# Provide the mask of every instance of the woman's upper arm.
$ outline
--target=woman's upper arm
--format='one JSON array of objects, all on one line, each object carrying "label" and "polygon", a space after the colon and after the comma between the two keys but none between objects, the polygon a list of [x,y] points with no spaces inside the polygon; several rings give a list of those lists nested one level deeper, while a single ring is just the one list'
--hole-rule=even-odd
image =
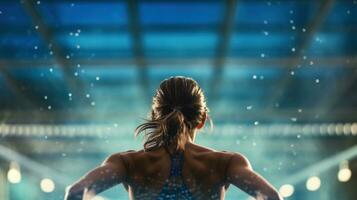
[{"label": "woman's upper arm", "polygon": [[280,200],[282,199],[271,184],[267,181],[261,176],[253,170],[248,160],[244,156],[240,154],[234,153],[229,160],[227,171],[227,181],[232,184],[244,191],[252,196],[256,197],[257,199],[272,200]]},{"label": "woman's upper arm", "polygon": [[84,191],[90,191],[93,193],[97,194],[111,187],[124,181],[126,177],[126,168],[122,158],[120,154],[114,154],[109,157],[98,167],[89,172],[69,187],[66,195],[65,200],[82,199]]}]

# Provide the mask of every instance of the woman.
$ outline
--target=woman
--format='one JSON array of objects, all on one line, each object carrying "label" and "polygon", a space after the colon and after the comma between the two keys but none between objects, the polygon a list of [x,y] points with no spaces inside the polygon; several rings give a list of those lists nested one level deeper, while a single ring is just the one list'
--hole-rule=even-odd
[{"label": "woman", "polygon": [[136,134],[144,133],[145,137],[144,149],[139,151],[130,151],[114,154],[108,157],[103,164],[90,172],[67,189],[66,200],[82,199],[91,194],[97,194],[115,185],[122,183],[128,192],[130,199],[137,199],[141,200],[179,199],[191,200],[224,199],[225,193],[231,183],[257,199],[276,200],[282,199],[271,185],[254,171],[245,157],[239,153],[227,152],[221,152],[198,145],[194,143],[197,131],[203,127],[207,118],[208,109],[206,105],[204,94],[198,84],[193,79],[184,77],[172,77],[162,81],[153,99],[151,119],[137,127]]}]

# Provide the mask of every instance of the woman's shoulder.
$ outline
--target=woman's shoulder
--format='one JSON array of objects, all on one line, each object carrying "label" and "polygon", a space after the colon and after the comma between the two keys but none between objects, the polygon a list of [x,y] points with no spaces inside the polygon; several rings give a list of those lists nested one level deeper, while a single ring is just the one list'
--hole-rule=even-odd
[{"label": "woman's shoulder", "polygon": [[114,153],[110,155],[106,158],[106,161],[116,161],[124,159],[132,156],[139,153],[141,151],[132,150],[128,150],[126,151]]},{"label": "woman's shoulder", "polygon": [[223,150],[216,150],[212,148],[207,147],[195,144],[193,145],[192,145],[191,149],[194,149],[194,151],[201,155],[206,155],[217,159],[230,160],[234,158],[236,161],[236,159],[244,161],[245,160],[247,160],[247,158],[242,154],[238,152],[229,151]]}]

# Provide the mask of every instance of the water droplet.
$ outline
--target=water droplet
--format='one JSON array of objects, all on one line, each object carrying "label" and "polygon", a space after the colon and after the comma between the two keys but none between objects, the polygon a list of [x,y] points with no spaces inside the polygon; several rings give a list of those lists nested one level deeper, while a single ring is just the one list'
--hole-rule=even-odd
[{"label": "water droplet", "polygon": [[80,49],[80,45],[77,44],[76,47],[78,49]]},{"label": "water droplet", "polygon": [[293,47],[292,49],[291,47],[291,51],[294,52],[297,50]]},{"label": "water droplet", "polygon": [[304,28],[302,28],[302,32],[306,32],[306,29]]},{"label": "water droplet", "polygon": [[52,73],[53,72],[53,68],[51,68],[48,70]]},{"label": "water droplet", "polygon": [[268,24],[268,21],[266,20],[263,21],[264,24]]},{"label": "water droplet", "polygon": [[74,76],[78,76],[78,72],[76,72],[75,71]]},{"label": "water droplet", "polygon": [[315,63],[312,61],[310,61],[310,65],[313,65]]},{"label": "water droplet", "polygon": [[302,109],[298,109],[298,112],[301,113],[302,111]]},{"label": "water droplet", "polygon": [[68,96],[71,97],[72,97],[72,93],[68,93]]},{"label": "water droplet", "polygon": [[250,105],[245,108],[248,110],[250,110],[254,107]]},{"label": "water droplet", "polygon": [[36,31],[39,27],[37,24],[35,27]]},{"label": "water droplet", "polygon": [[50,105],[47,107],[49,111],[50,109],[51,111],[52,107]]},{"label": "water droplet", "polygon": [[290,27],[293,29],[291,30],[296,30],[296,27],[294,26]]},{"label": "water droplet", "polygon": [[294,73],[296,72],[292,71],[289,73],[293,76],[296,74]]},{"label": "water droplet", "polygon": [[99,81],[100,79],[100,77],[98,76],[96,76],[96,80]]},{"label": "water droplet", "polygon": [[294,22],[294,20],[290,20],[290,23],[293,24]]},{"label": "water droplet", "polygon": [[260,122],[256,121],[255,120],[254,125],[259,125],[259,123]]},{"label": "water droplet", "polygon": [[262,52],[261,57],[264,58],[265,56],[264,52],[263,54]]},{"label": "water droplet", "polygon": [[90,98],[90,94],[86,94],[86,98]]},{"label": "water droplet", "polygon": [[48,96],[44,96],[44,99],[47,100],[48,98]]},{"label": "water droplet", "polygon": [[252,78],[254,79],[257,79],[257,76],[255,75],[254,74]]},{"label": "water droplet", "polygon": [[269,34],[269,32],[265,31],[263,32],[265,36],[268,36]]},{"label": "water droplet", "polygon": [[291,121],[296,122],[297,120],[297,118],[296,117],[292,117],[291,120]]},{"label": "water droplet", "polygon": [[315,79],[315,82],[318,83],[321,81],[319,79]]},{"label": "water droplet", "polygon": [[36,2],[38,6],[39,5],[42,3],[39,1]]},{"label": "water droplet", "polygon": [[93,101],[91,103],[92,106],[95,106],[96,103]]},{"label": "water droplet", "polygon": [[38,46],[34,46],[34,49],[37,50],[38,48]]},{"label": "water droplet", "polygon": [[70,56],[68,55],[66,55],[66,59],[70,59]]}]

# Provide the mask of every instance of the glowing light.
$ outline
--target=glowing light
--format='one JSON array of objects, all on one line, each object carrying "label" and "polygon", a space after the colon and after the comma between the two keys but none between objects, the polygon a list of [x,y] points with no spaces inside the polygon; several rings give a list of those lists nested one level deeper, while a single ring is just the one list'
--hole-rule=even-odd
[{"label": "glowing light", "polygon": [[14,163],[11,163],[10,166],[10,168],[7,174],[8,181],[11,183],[15,184],[21,182],[21,172],[19,167],[18,164]]},{"label": "glowing light", "polygon": [[307,180],[306,184],[306,188],[310,191],[315,191],[319,189],[321,185],[321,181],[319,177],[315,176],[312,177],[311,177]]},{"label": "glowing light", "polygon": [[351,124],[345,124],[343,127],[343,131],[345,135],[349,135],[351,132]]},{"label": "glowing light", "polygon": [[53,192],[55,188],[55,184],[51,179],[45,178],[41,180],[40,186],[42,191],[48,193]]},{"label": "glowing light", "polygon": [[349,181],[352,175],[352,173],[350,169],[348,168],[343,168],[345,169],[340,169],[338,173],[338,180],[341,182],[345,182]]},{"label": "glowing light", "polygon": [[339,181],[341,182],[345,182],[349,181],[352,175],[352,173],[349,167],[348,161],[343,161],[340,165],[340,169],[337,175]]},{"label": "glowing light", "polygon": [[335,132],[338,136],[339,135],[343,134],[343,130],[344,128],[343,124],[337,124],[335,127]]},{"label": "glowing light", "polygon": [[284,184],[286,185],[282,185],[279,190],[280,195],[283,197],[290,197],[294,192],[294,188],[293,186],[289,184]]},{"label": "glowing light", "polygon": [[351,127],[351,132],[353,135],[357,135],[357,123],[353,123]]}]

